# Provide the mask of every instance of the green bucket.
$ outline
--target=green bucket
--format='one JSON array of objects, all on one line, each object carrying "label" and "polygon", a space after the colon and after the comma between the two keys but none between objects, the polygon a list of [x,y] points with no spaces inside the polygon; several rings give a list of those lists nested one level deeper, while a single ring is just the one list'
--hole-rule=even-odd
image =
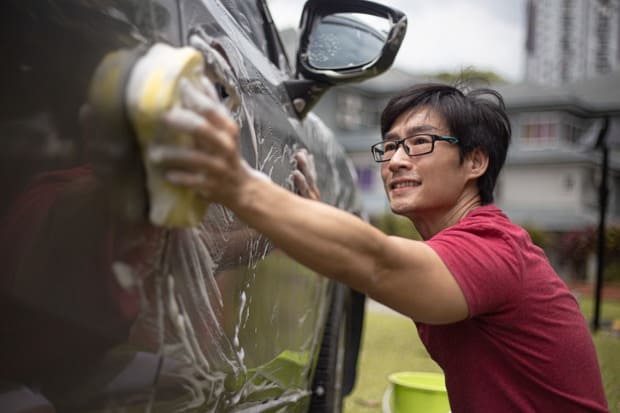
[{"label": "green bucket", "polygon": [[398,372],[387,376],[390,383],[389,393],[389,404],[391,413],[413,413],[417,412],[430,413],[448,413],[450,409],[445,383],[444,375],[440,373],[418,372]]}]

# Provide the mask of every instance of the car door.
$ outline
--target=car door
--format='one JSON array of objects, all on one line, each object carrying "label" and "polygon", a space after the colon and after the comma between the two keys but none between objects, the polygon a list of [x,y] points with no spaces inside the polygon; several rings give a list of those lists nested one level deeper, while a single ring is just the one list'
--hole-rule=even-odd
[{"label": "car door", "polygon": [[[149,274],[155,271],[165,250],[166,232],[144,223],[146,205],[141,164],[131,131],[122,115],[123,81],[106,83],[110,122],[94,119],[89,91],[103,79],[97,77],[103,64],[121,55],[133,60],[154,41],[179,46],[178,13],[174,3],[119,1],[107,3],[75,0],[48,2],[21,0],[2,3],[0,38],[3,51],[0,108],[0,174],[3,190],[0,206],[0,259],[3,263],[0,281],[0,411],[79,411],[118,407],[126,403],[144,403],[149,400],[161,357],[130,344],[138,318],[145,310],[134,273]],[[124,74],[116,68],[108,73]]]},{"label": "car door", "polygon": [[[376,62],[359,68],[319,69],[296,90],[303,94],[291,99],[291,82],[295,82],[263,2],[244,0],[115,1],[107,3],[88,0],[11,0],[2,12],[1,39],[3,46],[0,111],[1,176],[4,196],[0,205],[0,259],[4,264],[0,285],[0,410],[16,412],[35,407],[43,411],[307,411],[313,394],[313,374],[327,334],[343,347],[340,321],[343,308],[343,289],[294,262],[223,207],[213,204],[199,223],[189,228],[164,228],[147,221],[150,204],[143,154],[137,138],[139,124],[131,115],[129,98],[136,68],[155,49],[200,51],[208,75],[241,128],[241,151],[247,162],[292,192],[293,153],[302,146],[315,156],[322,201],[353,212],[359,212],[352,171],[343,151],[320,120],[292,103],[305,96],[308,108],[321,93],[304,93],[304,88],[324,91],[330,84],[370,76],[388,67],[402,38],[403,19],[394,19],[402,36],[390,36]],[[320,18],[314,12],[356,11],[348,2],[331,11],[315,1],[309,19]],[[324,382],[313,395],[325,394]],[[368,4],[373,13],[386,13]]]},{"label": "car door", "polygon": [[[168,241],[169,254],[164,257],[164,264],[175,281],[172,293],[170,283],[163,283],[163,297],[173,293],[192,331],[170,330],[164,346],[178,348],[180,352],[169,357],[176,362],[192,360],[182,366],[184,374],[176,377],[198,397],[186,403],[201,403],[205,407],[218,411],[225,406],[247,407],[257,403],[268,403],[264,408],[278,406],[304,411],[310,399],[310,382],[330,302],[331,283],[327,279],[304,268],[280,252],[266,239],[249,228],[221,206],[211,205],[200,230],[176,230]],[[325,126],[314,115],[301,122],[293,110],[283,82],[290,77],[290,71],[280,54],[261,2],[235,1],[212,2],[180,1],[180,9],[184,42],[204,53],[206,62],[218,67],[206,70],[221,75],[212,78],[222,93],[222,100],[232,99],[230,92],[239,94],[239,104],[232,109],[241,127],[241,146],[243,155],[253,167],[266,174],[275,182],[292,190],[293,155],[297,148],[306,147],[315,155],[321,174],[319,181],[325,202],[344,205],[353,199],[351,189],[344,187],[340,175],[344,172],[351,183],[350,173],[342,152]],[[185,341],[194,342],[196,347],[182,348]],[[203,382],[194,380],[197,373],[206,375]],[[157,313],[147,324],[156,325]],[[209,383],[209,391],[204,390],[205,382]]]}]

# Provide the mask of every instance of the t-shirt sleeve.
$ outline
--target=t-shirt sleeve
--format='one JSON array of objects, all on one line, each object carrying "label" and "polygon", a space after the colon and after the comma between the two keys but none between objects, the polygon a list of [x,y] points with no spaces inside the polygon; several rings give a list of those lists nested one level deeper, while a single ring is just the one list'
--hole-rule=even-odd
[{"label": "t-shirt sleeve", "polygon": [[440,257],[455,278],[465,296],[469,309],[469,317],[500,312],[506,309],[518,299],[521,289],[521,265],[520,254],[515,246],[501,230],[493,228],[476,229],[465,227],[453,227],[443,231],[426,242]]}]

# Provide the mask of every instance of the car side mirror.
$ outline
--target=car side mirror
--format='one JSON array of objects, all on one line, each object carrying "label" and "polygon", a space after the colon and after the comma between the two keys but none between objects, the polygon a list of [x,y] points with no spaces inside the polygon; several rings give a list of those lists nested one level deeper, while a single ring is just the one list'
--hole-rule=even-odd
[{"label": "car side mirror", "polygon": [[301,29],[300,46],[297,53],[297,80],[288,82],[287,88],[299,115],[303,117],[330,86],[350,82],[357,82],[379,75],[392,65],[406,32],[407,22],[406,16],[398,10],[379,4],[364,0],[309,0],[305,5],[300,23]]},{"label": "car side mirror", "polygon": [[[343,71],[360,70],[366,65],[373,63],[382,56],[381,52],[387,41],[389,26],[389,21],[380,17],[354,13],[336,13],[323,16],[310,33],[306,51],[301,57],[302,67],[308,71]],[[374,24],[366,26],[371,20]]]}]

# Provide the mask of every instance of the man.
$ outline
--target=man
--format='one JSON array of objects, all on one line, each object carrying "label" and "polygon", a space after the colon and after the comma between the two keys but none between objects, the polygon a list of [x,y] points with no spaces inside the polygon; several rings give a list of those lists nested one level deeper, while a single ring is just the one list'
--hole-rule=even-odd
[{"label": "man", "polygon": [[383,140],[372,147],[373,158],[381,164],[381,173],[392,210],[410,219],[425,241],[416,241],[388,236],[354,216],[330,206],[294,195],[260,176],[240,158],[237,140],[238,127],[217,106],[207,105],[193,113],[172,114],[166,119],[170,125],[195,136],[201,149],[193,151],[160,151],[152,160],[166,168],[168,181],[197,190],[210,201],[222,203],[294,258],[313,269],[334,278],[401,312],[416,322],[421,337],[432,357],[444,370],[452,412],[556,412],[607,411],[595,349],[576,301],[524,230],[512,224],[504,214],[492,204],[494,184],[503,165],[510,140],[510,126],[499,94],[485,89],[466,93],[441,83],[414,86],[390,100],[382,116]]}]

